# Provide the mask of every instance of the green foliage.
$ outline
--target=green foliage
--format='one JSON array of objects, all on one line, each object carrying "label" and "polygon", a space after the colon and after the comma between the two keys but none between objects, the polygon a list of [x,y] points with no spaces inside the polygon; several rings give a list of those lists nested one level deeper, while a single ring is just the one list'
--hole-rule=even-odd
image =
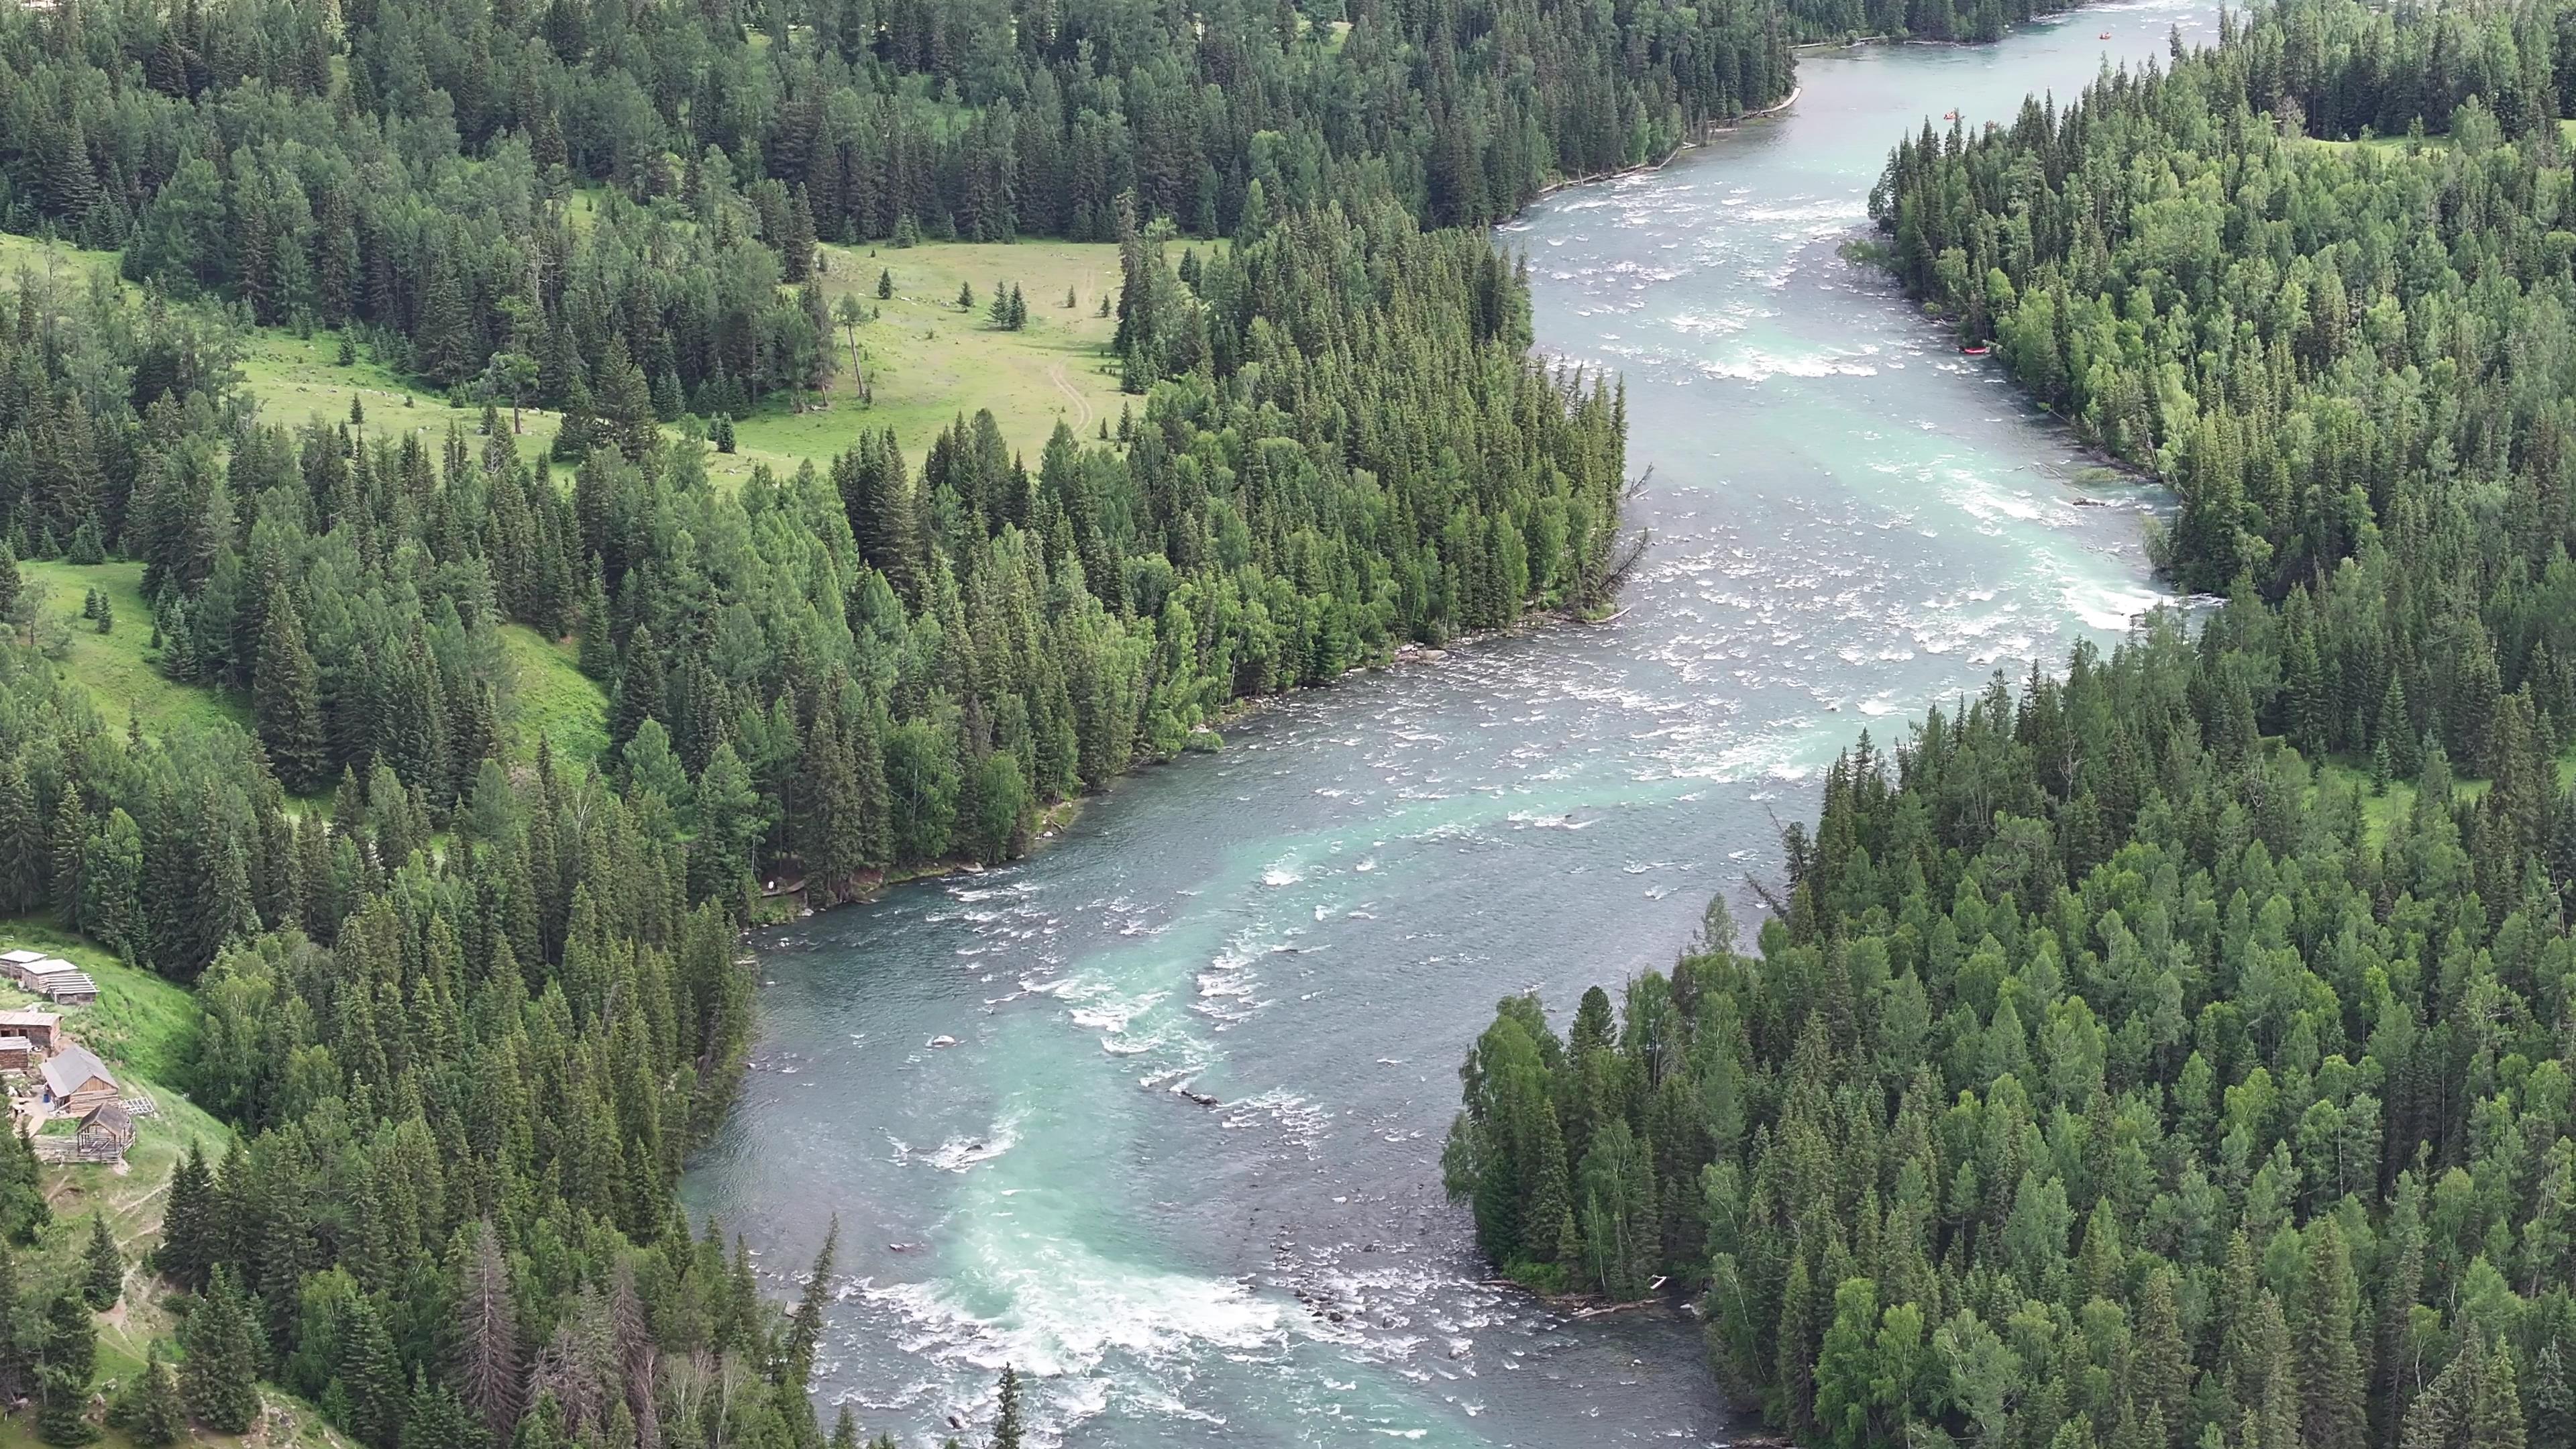
[{"label": "green foliage", "polygon": [[[2571,270],[2555,5],[2373,9],[2341,0],[2307,0],[2224,25],[2218,48],[2178,55],[2169,73],[2107,75],[2061,112],[2030,99],[2012,125],[1970,136],[1923,133],[1898,147],[1871,203],[1908,288],[1996,351],[2022,384],[2100,445],[2163,476],[2183,498],[2157,557],[2179,585],[2203,593],[2251,592],[2284,612],[2277,664],[2286,688],[2258,721],[2308,755],[2347,754],[2385,781],[2414,776],[2428,735],[2470,773],[2512,778],[2518,829],[2536,828],[2535,783],[2516,775],[2522,737],[2536,733],[2544,756],[2576,736],[2576,520],[2558,441],[2576,427],[2576,376],[2512,360],[2556,354],[2576,292]],[[2452,124],[2470,133],[2448,147],[2335,147],[2299,138]],[[2221,750],[2244,748],[2248,710],[2214,720]],[[2481,878],[2489,901],[2517,887]]]},{"label": "green foliage", "polygon": [[[2576,1321],[2576,948],[2565,908],[2576,883],[2576,795],[2550,789],[2541,830],[2522,837],[2492,798],[2455,792],[2437,742],[2411,812],[2372,838],[2359,784],[2319,788],[2307,763],[2275,739],[2229,754],[2220,717],[2233,708],[2278,717],[2285,615],[2240,598],[2193,637],[2163,618],[2107,660],[2079,646],[2062,681],[2035,674],[2016,700],[2001,679],[1957,716],[1934,710],[1890,762],[1865,739],[1827,774],[1820,821],[1784,831],[1783,911],[1744,955],[1722,910],[1671,971],[1630,982],[1622,1011],[1589,993],[1561,1042],[1529,998],[1509,1000],[1470,1058],[1447,1166],[1488,1254],[1508,1265],[1546,1252],[1528,1226],[1578,1166],[1585,1272],[1614,1297],[1651,1270],[1699,1294],[1720,1376],[1784,1430],[1844,1449],[1895,1445],[1935,1431],[1957,1441],[2371,1446],[2524,1442],[2540,1417],[2522,1388],[2540,1386],[2555,1416]],[[1624,1284],[1605,1227],[1655,1244]],[[1625,1218],[1609,1206],[1631,1160],[1652,1180]]]},{"label": "green foliage", "polygon": [[249,1304],[229,1269],[219,1266],[212,1273],[208,1294],[189,1311],[182,1336],[184,1354],[178,1383],[188,1416],[206,1427],[229,1433],[243,1433],[258,1417],[260,1400],[256,1384],[261,1364],[258,1329]]},{"label": "green foliage", "polygon": [[102,1311],[114,1306],[122,1295],[125,1264],[123,1256],[103,1214],[93,1213],[92,1230],[84,1258],[82,1298],[90,1309]]},{"label": "green foliage", "polygon": [[161,1449],[179,1441],[187,1432],[186,1411],[176,1380],[163,1357],[158,1342],[149,1346],[144,1370],[123,1385],[109,1407],[108,1424],[141,1449]]}]

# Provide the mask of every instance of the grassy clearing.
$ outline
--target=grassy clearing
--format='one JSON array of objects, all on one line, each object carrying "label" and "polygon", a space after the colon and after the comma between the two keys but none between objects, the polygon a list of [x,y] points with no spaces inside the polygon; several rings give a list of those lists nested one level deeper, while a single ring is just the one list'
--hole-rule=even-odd
[{"label": "grassy clearing", "polygon": [[[2325,789],[2347,794],[2357,788],[2362,794],[2364,819],[2370,840],[2384,841],[2394,823],[2412,816],[2418,793],[2416,784],[2408,780],[2391,780],[2383,792],[2373,793],[2367,764],[2346,758],[2332,758],[2316,764],[2310,803]],[[2482,798],[2491,785],[2490,780],[2460,777],[2454,780],[2454,798],[2462,803],[2473,803]],[[2576,752],[2570,752],[2556,761],[2557,786],[2561,792],[2576,787]]]},{"label": "grassy clearing", "polygon": [[14,280],[22,272],[51,277],[59,282],[74,282],[84,279],[102,267],[115,274],[121,254],[111,251],[92,251],[63,242],[16,234],[0,234],[0,273]]},{"label": "grassy clearing", "polygon": [[[240,700],[217,691],[175,683],[160,673],[149,648],[153,617],[139,587],[144,567],[140,562],[112,562],[88,567],[47,561],[25,561],[19,566],[25,583],[49,590],[48,610],[70,617],[70,650],[57,666],[89,692],[110,724],[121,728],[129,716],[139,716],[149,726],[247,721],[247,712]],[[78,614],[87,592],[101,590],[112,605],[113,628],[104,636]]]},{"label": "grassy clearing", "polygon": [[[480,411],[454,407],[373,360],[364,346],[355,349],[356,361],[344,367],[337,362],[339,334],[320,331],[305,339],[281,329],[258,329],[252,336],[240,367],[243,392],[258,400],[265,421],[297,427],[318,417],[334,424],[348,421],[353,397],[363,406],[365,432],[377,438],[420,430],[432,441],[442,438],[451,424],[473,428]],[[528,411],[524,435],[540,446],[552,439],[557,423],[550,413],[540,427],[536,410]]]},{"label": "grassy clearing", "polygon": [[[1060,420],[1089,440],[1105,420],[1113,426],[1121,403],[1114,362],[1106,355],[1116,321],[1097,315],[1101,296],[1114,300],[1120,274],[1114,245],[1026,241],[1009,244],[934,244],[908,248],[823,246],[823,287],[832,305],[849,295],[881,315],[857,329],[862,365],[875,390],[873,404],[861,406],[849,356],[850,334],[836,324],[832,340],[840,367],[827,392],[828,407],[797,413],[778,403],[737,424],[738,453],[710,458],[710,471],[720,477],[745,477],[756,462],[787,472],[809,457],[819,464],[848,448],[859,431],[892,428],[909,455],[919,458],[939,431],[959,416],[990,408],[1011,446],[1033,461]],[[1018,332],[998,330],[985,315],[995,285],[1019,284],[1028,305],[1028,325]],[[972,286],[976,305],[970,313],[955,306],[961,286]],[[892,296],[876,297],[880,273],[891,273]],[[1069,290],[1077,305],[1063,306]]]},{"label": "grassy clearing", "polygon": [[550,741],[557,758],[583,764],[598,757],[607,748],[607,698],[599,685],[577,670],[577,650],[571,642],[549,641],[525,626],[507,625],[501,631],[513,678],[509,727],[515,757],[534,760],[540,737]]}]

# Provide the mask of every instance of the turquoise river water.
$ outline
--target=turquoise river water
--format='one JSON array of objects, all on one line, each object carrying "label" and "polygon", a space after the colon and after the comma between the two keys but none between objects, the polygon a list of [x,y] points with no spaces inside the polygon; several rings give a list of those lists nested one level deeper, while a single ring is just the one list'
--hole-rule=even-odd
[{"label": "turquoise river water", "polygon": [[1091,804],[1065,837],[1011,868],[923,884],[759,936],[763,1030],[740,1106],[691,1171],[689,1202],[749,1236],[783,1296],[837,1214],[845,1230],[817,1396],[912,1445],[989,1427],[991,1379],[1006,1361],[1028,1373],[1038,1442],[1073,1446],[1722,1444],[1737,1423],[1708,1379],[1695,1325],[1677,1310],[1573,1320],[1482,1279],[1463,1211],[1443,1201],[1437,1163],[1462,1053],[1503,995],[1535,987],[1562,1013],[1585,986],[1667,964],[1720,890],[1753,920],[1745,881],[1778,869],[1775,822],[1810,815],[1818,773],[1866,727],[1886,741],[1924,706],[2118,632],[2161,597],[2139,548],[2146,492],[2080,482],[2074,444],[1838,247],[1865,227],[1865,196],[1898,135],[1946,112],[2007,120],[2028,91],[2070,96],[2103,65],[2160,55],[2170,29],[2210,40],[2213,6],[2108,4],[2028,27],[1992,48],[1878,48],[1803,56],[1796,104],[1648,174],[1559,193],[1499,235],[1531,260],[1540,347],[1570,362],[1624,373],[1650,549],[1616,621],[1476,645],[1435,664],[1370,672],[1258,711],[1215,753],[1142,773]]}]

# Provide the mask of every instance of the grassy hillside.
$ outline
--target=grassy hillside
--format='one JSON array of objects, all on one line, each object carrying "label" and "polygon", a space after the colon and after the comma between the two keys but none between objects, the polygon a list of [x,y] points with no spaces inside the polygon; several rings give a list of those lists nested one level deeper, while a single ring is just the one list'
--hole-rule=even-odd
[{"label": "grassy hillside", "polygon": [[549,739],[558,758],[587,762],[607,748],[607,699],[600,685],[578,671],[576,647],[569,641],[551,641],[523,625],[505,625],[500,632],[510,661],[513,689],[505,722],[517,758],[534,759],[539,738]]},{"label": "grassy hillside", "polygon": [[[0,920],[0,948],[30,947],[73,960],[98,981],[102,996],[94,1005],[61,1008],[71,1035],[107,1063],[129,1095],[150,1095],[158,1110],[137,1120],[138,1138],[121,1169],[92,1165],[46,1166],[41,1173],[54,1220],[18,1259],[22,1282],[53,1285],[75,1277],[84,1258],[92,1213],[104,1213],[129,1265],[126,1298],[98,1318],[99,1391],[141,1370],[151,1340],[172,1341],[176,1328],[139,1262],[157,1245],[168,1182],[193,1139],[219,1158],[232,1138],[230,1130],[193,1104],[178,1085],[198,1025],[195,1007],[182,987],[134,967],[40,919]],[[297,1426],[291,1438],[270,1437],[266,1444],[341,1445],[338,1436],[324,1437],[312,1412],[281,1402],[280,1407]],[[0,1418],[0,1449],[37,1444],[28,1415]],[[0,984],[0,1008],[39,1004],[25,992]],[[198,1443],[243,1443],[227,1436],[202,1435]],[[112,1433],[102,1443],[120,1447],[127,1441]]]},{"label": "grassy hillside", "polygon": [[[836,325],[831,340],[839,370],[819,407],[775,403],[737,425],[737,453],[708,456],[709,474],[722,483],[747,477],[758,463],[789,473],[809,459],[820,465],[850,447],[861,431],[891,427],[916,462],[950,420],[990,408],[1011,445],[1033,460],[1060,420],[1088,439],[1115,421],[1123,402],[1106,348],[1116,323],[1098,314],[1104,293],[1115,300],[1119,259],[1114,245],[1035,241],[1012,244],[932,244],[907,248],[823,247],[823,282],[830,301],[854,296],[872,315],[855,330],[860,364],[874,397],[865,404],[851,364],[851,332]],[[171,682],[159,673],[148,648],[153,620],[140,592],[141,565],[27,562],[23,573],[74,626],[60,668],[90,691],[111,726],[138,716],[147,730],[174,723],[247,722],[246,702],[234,693]],[[240,365],[242,389],[273,422],[346,421],[356,400],[370,435],[420,431],[436,437],[452,424],[474,425],[480,409],[454,406],[356,348],[352,363],[340,363],[340,337],[265,328],[247,337]],[[591,760],[605,746],[605,699],[598,685],[577,673],[572,647],[515,627],[504,632],[515,676],[506,709],[515,755],[532,758],[540,735],[571,760]],[[0,272],[51,274],[68,281],[114,271],[118,256],[28,237],[0,235]],[[1027,300],[1028,324],[1016,332],[993,327],[985,311],[996,286],[1017,283]],[[555,435],[560,415],[531,407],[521,419],[523,456],[540,457]],[[107,593],[115,623],[105,636],[77,617],[88,590]],[[968,312],[955,306],[960,286],[972,286],[977,304]],[[891,296],[875,295],[881,271],[889,275]]]},{"label": "grassy hillside", "polygon": [[[148,728],[177,723],[247,722],[242,700],[214,690],[172,682],[162,674],[149,656],[154,617],[139,588],[144,566],[138,562],[113,562],[90,566],[31,560],[19,564],[23,582],[48,591],[47,610],[70,620],[69,649],[56,666],[87,689],[110,725],[121,729],[131,715],[140,717]],[[112,631],[100,635],[91,622],[79,617],[85,596],[93,589],[103,592],[111,607]]]}]

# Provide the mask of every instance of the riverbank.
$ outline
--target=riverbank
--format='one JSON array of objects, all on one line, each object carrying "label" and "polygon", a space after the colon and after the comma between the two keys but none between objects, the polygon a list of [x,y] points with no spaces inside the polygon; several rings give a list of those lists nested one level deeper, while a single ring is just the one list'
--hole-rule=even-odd
[{"label": "riverbank", "polygon": [[[1700,148],[1705,143],[1686,140],[1677,143],[1657,160],[1612,170],[1559,179],[1548,184],[1526,202],[1522,211],[1569,188],[1593,185],[1624,178],[1658,173],[1683,154]],[[1703,136],[1731,134],[1747,122],[1772,118],[1784,112],[1798,100],[1805,87],[1798,84],[1780,101],[1761,109],[1745,112],[1730,121],[1703,123]]]},{"label": "riverbank", "polygon": [[[1891,36],[1883,33],[1856,35],[1843,39],[1821,40],[1796,43],[1789,47],[1792,55],[1861,49],[1874,46],[1914,46],[1944,48],[1982,48],[2000,44],[2014,33],[2008,26],[2003,36],[1991,41],[1930,39]],[[2076,5],[2053,11],[2035,13],[2020,24],[2054,19],[2071,14],[2086,7]]]}]

